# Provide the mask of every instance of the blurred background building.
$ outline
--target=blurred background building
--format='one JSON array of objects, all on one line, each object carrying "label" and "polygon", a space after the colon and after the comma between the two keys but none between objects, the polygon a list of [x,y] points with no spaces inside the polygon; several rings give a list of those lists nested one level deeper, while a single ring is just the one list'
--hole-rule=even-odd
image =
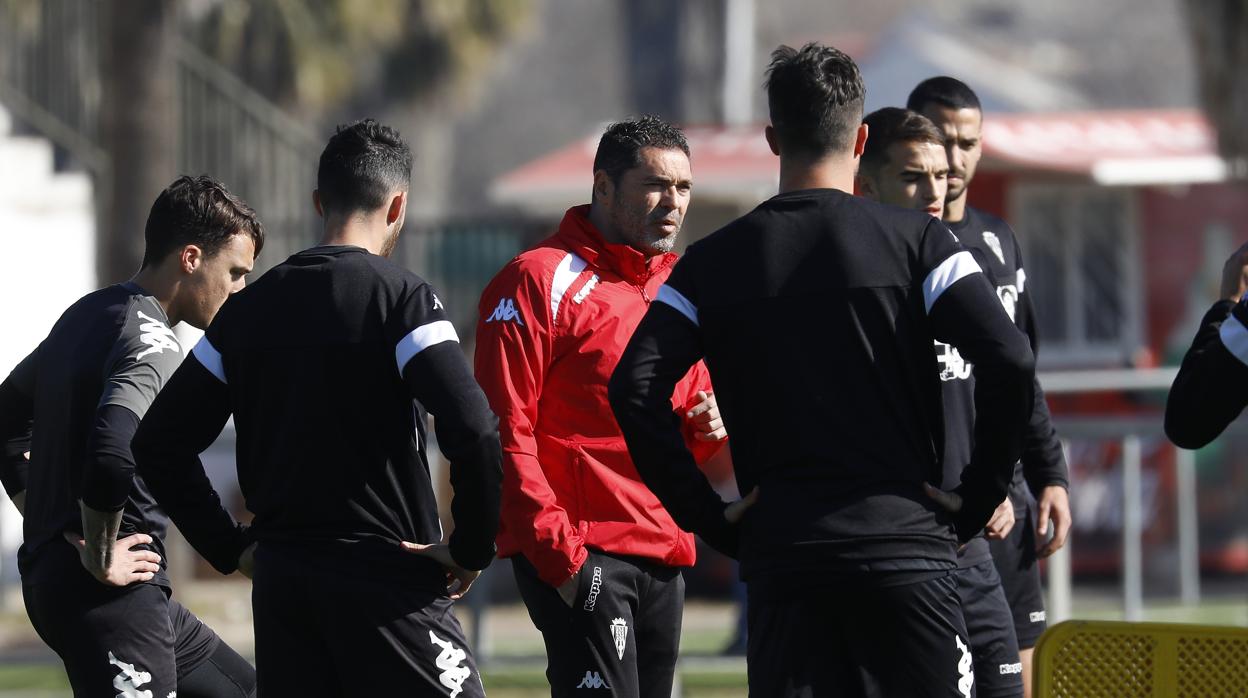
[{"label": "blurred background building", "polygon": [[[767,116],[762,85],[770,51],[780,43],[826,42],[848,51],[860,64],[868,90],[867,110],[900,104],[923,78],[946,73],[970,83],[985,103],[984,158],[970,192],[973,204],[1002,215],[1020,233],[1041,325],[1040,365],[1059,431],[1068,436],[1076,526],[1069,552],[1076,594],[1122,580],[1126,616],[1140,616],[1142,594],[1194,602],[1221,587],[1241,597],[1248,566],[1248,439],[1238,427],[1198,454],[1180,453],[1161,435],[1159,414],[1170,375],[1216,292],[1222,261],[1248,237],[1244,123],[1248,123],[1248,12],[1239,0],[1053,0],[1043,3],[978,0],[769,0],[382,0],[303,3],[274,0],[0,0],[0,323],[0,373],[5,373],[41,339],[64,307],[92,288],[128,278],[139,265],[145,216],[157,193],[178,173],[212,173],[256,207],[270,234],[257,272],[316,240],[320,226],[311,205],[317,157],[334,125],[370,115],[397,126],[416,153],[408,226],[396,255],[440,288],[462,337],[473,335],[477,298],[486,281],[515,253],[549,233],[566,208],[588,200],[593,148],[603,123],[630,115],[653,112],[688,126],[696,183],[683,242],[700,238],[774,193],[779,170],[761,135]],[[692,596],[725,597],[733,570],[709,551],[688,585]],[[0,523],[0,579],[12,584],[20,523],[6,503]],[[233,491],[229,432],[206,459],[221,487]],[[495,573],[492,597],[508,599],[510,574]],[[729,463],[714,469],[730,493]]]}]

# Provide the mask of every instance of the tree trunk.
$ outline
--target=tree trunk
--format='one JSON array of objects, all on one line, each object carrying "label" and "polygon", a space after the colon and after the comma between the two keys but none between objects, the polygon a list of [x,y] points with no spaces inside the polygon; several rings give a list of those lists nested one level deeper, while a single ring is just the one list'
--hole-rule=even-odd
[{"label": "tree trunk", "polygon": [[100,286],[128,279],[140,266],[144,245],[143,231],[152,203],[175,175],[175,98],[176,60],[173,49],[176,33],[176,0],[110,0],[101,15],[103,91],[101,109],[101,140],[110,157],[110,165],[98,184],[102,189],[97,246],[97,273]]},{"label": "tree trunk", "polygon": [[1248,122],[1248,58],[1248,7],[1243,0],[1185,0],[1185,6],[1199,78],[1201,102],[1218,134],[1219,150],[1231,165],[1234,174],[1241,177],[1248,175],[1248,134],[1243,126]]}]

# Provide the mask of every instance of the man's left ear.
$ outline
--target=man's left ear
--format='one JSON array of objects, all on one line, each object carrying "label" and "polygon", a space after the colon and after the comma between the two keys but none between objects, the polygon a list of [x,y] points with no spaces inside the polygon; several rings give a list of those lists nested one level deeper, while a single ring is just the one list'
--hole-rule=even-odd
[{"label": "man's left ear", "polygon": [[392,199],[387,210],[386,217],[386,226],[394,225],[397,221],[401,221],[405,213],[408,192],[403,192],[398,192]]},{"label": "man's left ear", "polygon": [[199,267],[203,260],[204,256],[202,248],[193,244],[184,246],[179,255],[179,267],[185,273],[192,273]]}]

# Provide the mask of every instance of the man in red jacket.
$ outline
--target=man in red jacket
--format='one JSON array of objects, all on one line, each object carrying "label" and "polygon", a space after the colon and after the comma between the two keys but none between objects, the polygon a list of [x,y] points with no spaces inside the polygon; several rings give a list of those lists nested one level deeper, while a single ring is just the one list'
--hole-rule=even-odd
[{"label": "man in red jacket", "polygon": [[[511,558],[522,597],[545,640],[552,696],[571,695],[583,688],[610,688],[615,696],[670,696],[682,617],[684,583],[679,568],[695,563],[693,535],[681,530],[638,475],[607,401],[607,382],[627,342],[677,260],[673,247],[689,202],[692,183],[687,141],[681,131],[653,116],[612,124],[602,136],[595,159],[592,204],[569,209],[555,234],[509,262],[488,285],[481,298],[475,360],[476,376],[500,419],[504,476],[499,556]],[[679,382],[672,397],[673,420],[680,419],[687,441],[701,463],[715,453],[726,437],[704,365],[698,363]]]}]

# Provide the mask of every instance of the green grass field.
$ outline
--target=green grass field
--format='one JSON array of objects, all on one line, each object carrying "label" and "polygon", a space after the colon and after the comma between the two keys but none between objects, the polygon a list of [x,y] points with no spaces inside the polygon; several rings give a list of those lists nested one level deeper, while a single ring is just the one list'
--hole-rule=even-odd
[{"label": "green grass field", "polygon": [[[59,665],[41,664],[37,665],[0,666],[0,694],[8,698],[26,697],[33,698],[66,698],[70,695],[63,671]],[[542,668],[534,666],[530,668],[491,669],[482,673],[489,696],[500,698],[536,698],[550,695]],[[743,663],[738,671],[690,671],[681,673],[683,696],[698,698],[733,698],[746,695],[744,667]]]},{"label": "green grass field", "polygon": [[[680,670],[681,694],[683,698],[736,698],[746,696],[744,659],[717,658],[718,651],[728,642],[734,610],[731,605],[694,602],[688,606],[681,648],[684,661]],[[485,666],[483,677],[489,695],[495,698],[535,698],[549,695],[545,679],[540,639],[520,608],[502,608],[494,610],[486,623],[486,629],[491,635],[493,661]],[[70,695],[61,666],[55,662],[41,661],[14,663],[0,651],[0,698],[66,698]],[[1185,606],[1179,603],[1155,602],[1145,607],[1145,621],[1248,626],[1248,600],[1241,596],[1206,600],[1198,606]],[[1122,615],[1111,593],[1076,595],[1074,617],[1084,619],[1120,620]],[[10,617],[6,621],[10,626],[26,620]]]}]

